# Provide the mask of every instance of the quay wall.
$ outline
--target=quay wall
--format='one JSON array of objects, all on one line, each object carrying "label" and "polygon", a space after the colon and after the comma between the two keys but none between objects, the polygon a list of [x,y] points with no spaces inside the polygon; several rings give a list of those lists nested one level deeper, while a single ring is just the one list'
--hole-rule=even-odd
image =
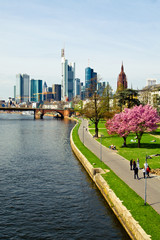
[{"label": "quay wall", "polygon": [[124,206],[122,201],[117,197],[113,191],[109,186],[102,176],[102,174],[107,173],[100,168],[94,168],[86,158],[79,150],[76,146],[73,141],[72,135],[73,129],[72,130],[70,135],[70,139],[71,147],[74,153],[85,169],[87,171],[89,175],[95,183],[98,188],[109,205],[127,232],[131,239],[136,240],[151,240],[151,237],[148,235],[146,233],[139,224],[132,216],[129,210]]}]

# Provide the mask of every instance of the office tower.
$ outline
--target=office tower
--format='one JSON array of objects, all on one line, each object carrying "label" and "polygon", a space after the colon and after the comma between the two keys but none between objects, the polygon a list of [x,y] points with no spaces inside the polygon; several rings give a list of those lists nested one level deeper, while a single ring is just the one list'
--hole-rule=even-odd
[{"label": "office tower", "polygon": [[98,95],[101,96],[103,95],[104,90],[106,87],[106,82],[99,82],[97,85],[98,89],[97,90]]},{"label": "office tower", "polygon": [[[52,87],[46,87],[45,90],[47,91],[43,92],[43,95],[44,101],[50,101],[54,99],[52,91]],[[46,83],[46,85],[47,85],[47,84]]]},{"label": "office tower", "polygon": [[14,85],[14,102],[16,99],[16,85]]},{"label": "office tower", "polygon": [[21,75],[22,74],[17,74],[16,77],[16,101],[19,103],[24,102],[28,102],[29,100],[29,79],[30,79],[29,75],[25,74]]},{"label": "office tower", "polygon": [[61,100],[66,101],[71,101],[74,96],[74,90],[75,72],[75,63],[72,63],[68,64],[68,60],[65,59],[64,50],[63,48],[61,51],[61,63],[62,67],[61,80]]},{"label": "office tower", "polygon": [[156,85],[157,80],[155,79],[147,79],[147,86],[151,86]]},{"label": "office tower", "polygon": [[61,85],[59,84],[53,84],[52,87],[52,91],[54,100],[57,101],[61,101]]},{"label": "office tower", "polygon": [[85,85],[84,87],[83,82],[81,82],[80,87],[81,85],[80,96],[81,100],[84,100],[85,98]]},{"label": "office tower", "polygon": [[117,91],[124,91],[122,90],[127,89],[127,79],[126,75],[124,71],[123,63],[122,62],[121,71],[118,77],[117,84]]},{"label": "office tower", "polygon": [[80,80],[79,78],[75,78],[75,81],[74,94],[75,97],[80,97],[80,93],[81,89]]},{"label": "office tower", "polygon": [[89,67],[88,66],[85,70],[85,86],[86,98],[91,97],[93,94],[97,89],[97,73],[93,71],[95,70]]},{"label": "office tower", "polygon": [[30,100],[34,102],[42,102],[43,100],[42,85],[42,80],[39,80],[31,79],[30,94]]}]

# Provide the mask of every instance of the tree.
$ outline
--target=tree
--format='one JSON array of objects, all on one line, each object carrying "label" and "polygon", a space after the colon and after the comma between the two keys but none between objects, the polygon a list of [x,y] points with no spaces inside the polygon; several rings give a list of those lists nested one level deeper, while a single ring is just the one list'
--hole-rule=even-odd
[{"label": "tree", "polygon": [[136,134],[138,141],[138,148],[140,148],[140,143],[142,136],[144,132],[150,132],[156,129],[157,129],[158,125],[157,124],[160,120],[159,116],[158,115],[157,110],[153,108],[149,105],[144,105],[146,106],[139,105],[141,106],[136,106],[132,109],[130,111],[129,115],[129,119],[130,131]]},{"label": "tree", "polygon": [[130,89],[126,89],[122,91],[120,91],[117,93],[118,105],[120,107],[121,111],[123,110],[123,106],[130,108],[131,108],[136,105],[140,105],[140,102],[137,97],[138,97],[138,91],[136,90]]},{"label": "tree", "polygon": [[111,135],[117,134],[124,139],[124,143],[123,146],[126,147],[126,141],[128,134],[129,136],[130,130],[128,124],[128,120],[126,116],[128,111],[129,111],[129,109],[125,109],[125,111],[118,114],[115,114],[113,118],[108,120],[105,125],[107,129],[108,134]]},{"label": "tree", "polygon": [[149,105],[144,105],[146,106],[139,105],[141,106],[135,106],[131,109],[124,109],[124,111],[120,113],[115,115],[112,119],[107,121],[106,126],[107,129],[109,134],[117,134],[120,136],[124,138],[124,146],[126,146],[126,138],[129,134],[131,132],[135,133],[137,137],[138,142],[138,146],[140,149],[140,143],[142,136],[144,132],[150,132],[154,130],[158,127],[157,124],[160,120],[156,109],[154,109]]},{"label": "tree", "polygon": [[90,99],[88,103],[85,104],[83,111],[85,117],[90,119],[95,125],[95,137],[98,137],[98,124],[100,120],[104,118],[104,112],[105,114],[103,103],[103,101],[102,101],[100,96],[98,95],[96,91],[95,91],[93,95]]}]

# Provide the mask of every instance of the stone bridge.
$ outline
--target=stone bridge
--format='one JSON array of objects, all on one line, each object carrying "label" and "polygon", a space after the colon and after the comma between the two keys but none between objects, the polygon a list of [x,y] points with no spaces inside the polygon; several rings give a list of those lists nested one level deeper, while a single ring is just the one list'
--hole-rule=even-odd
[{"label": "stone bridge", "polygon": [[33,108],[17,107],[0,107],[0,111],[5,111],[9,112],[14,111],[15,113],[15,111],[19,112],[28,111],[33,111],[34,113],[34,118],[37,119],[43,119],[43,116],[47,113],[57,112],[61,117],[63,119],[65,117],[70,117],[74,111],[72,111],[74,110],[69,108],[67,109],[51,109],[37,108]]}]

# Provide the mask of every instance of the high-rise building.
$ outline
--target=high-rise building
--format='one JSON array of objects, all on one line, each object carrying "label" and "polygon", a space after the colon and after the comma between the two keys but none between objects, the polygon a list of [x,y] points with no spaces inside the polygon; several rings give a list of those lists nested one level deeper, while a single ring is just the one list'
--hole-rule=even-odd
[{"label": "high-rise building", "polygon": [[147,86],[151,86],[156,85],[157,80],[155,79],[147,79]]},{"label": "high-rise building", "polygon": [[106,82],[100,82],[96,85],[98,86],[97,92],[99,96],[102,96],[104,91],[106,87]]},{"label": "high-rise building", "polygon": [[62,67],[61,80],[61,100],[66,101],[66,100],[69,101],[74,97],[74,90],[75,72],[75,63],[72,63],[68,64],[68,60],[65,59],[64,50],[63,48],[61,51],[61,63]]},{"label": "high-rise building", "polygon": [[52,91],[54,100],[57,101],[61,101],[61,85],[59,84],[53,84],[52,87]]},{"label": "high-rise building", "polygon": [[93,71],[95,70],[89,67],[88,66],[85,70],[85,87],[86,97],[91,97],[93,94],[97,89],[97,73]]},{"label": "high-rise building", "polygon": [[127,79],[126,75],[124,71],[123,63],[122,62],[121,71],[118,77],[117,84],[117,91],[124,91],[122,90],[127,89]]},{"label": "high-rise building", "polygon": [[22,74],[17,74],[16,77],[16,101],[20,103],[23,102],[28,102],[29,100],[29,86],[30,88],[29,82],[30,76],[26,74],[20,75]]},{"label": "high-rise building", "polygon": [[43,101],[42,85],[42,80],[39,80],[31,79],[30,92],[30,100],[34,102],[39,102]]},{"label": "high-rise building", "polygon": [[83,82],[80,83],[81,88],[80,95],[81,100],[84,100],[85,98],[85,85],[84,87]]},{"label": "high-rise building", "polygon": [[74,92],[74,96],[80,97],[81,88],[80,79],[79,78],[75,78],[75,83]]}]

